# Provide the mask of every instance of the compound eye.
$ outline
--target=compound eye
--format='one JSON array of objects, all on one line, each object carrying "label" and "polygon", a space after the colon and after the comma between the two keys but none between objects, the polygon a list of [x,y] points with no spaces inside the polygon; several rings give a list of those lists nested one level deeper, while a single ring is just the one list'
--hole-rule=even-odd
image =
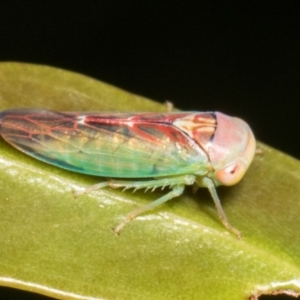
[{"label": "compound eye", "polygon": [[234,185],[240,181],[244,175],[247,169],[246,165],[245,164],[242,160],[237,160],[232,163],[224,168],[217,171],[215,174],[216,179],[223,185],[228,186]]}]

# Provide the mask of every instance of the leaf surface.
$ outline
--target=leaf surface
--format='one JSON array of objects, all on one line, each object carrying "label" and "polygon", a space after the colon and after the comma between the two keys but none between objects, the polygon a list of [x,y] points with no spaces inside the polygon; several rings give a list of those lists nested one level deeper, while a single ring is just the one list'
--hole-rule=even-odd
[{"label": "leaf surface", "polygon": [[[114,190],[107,188],[74,199],[72,190],[96,183],[104,179],[70,172],[46,164],[29,157],[8,145],[0,139],[0,284],[64,299],[247,299],[252,294],[266,293],[279,290],[291,290],[300,293],[300,224],[298,220],[300,213],[300,162],[260,143],[263,154],[257,155],[245,178],[236,186],[229,188],[222,187],[217,190],[230,223],[243,232],[243,238],[239,240],[223,228],[208,192],[204,188],[194,194],[187,188],[184,195],[133,221],[125,228],[120,236],[115,236],[111,230],[132,210],[153,200],[164,194],[161,190],[150,193]],[[166,106],[79,74],[44,66],[16,63],[0,63],[0,110],[18,107],[38,107],[63,111],[150,111],[163,112],[167,110]]]}]

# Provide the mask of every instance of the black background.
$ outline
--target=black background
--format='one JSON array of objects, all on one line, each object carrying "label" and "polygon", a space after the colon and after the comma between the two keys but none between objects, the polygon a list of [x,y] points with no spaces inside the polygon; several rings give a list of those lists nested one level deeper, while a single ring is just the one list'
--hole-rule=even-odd
[{"label": "black background", "polygon": [[300,154],[299,102],[300,96],[299,78],[300,66],[300,12],[297,7],[298,1],[241,1],[234,3],[206,1],[130,1],[64,1],[2,1],[0,5],[0,60],[28,62],[50,65],[82,73],[161,102],[168,100],[183,110],[216,110],[243,118],[250,124],[259,140],[299,158]]}]

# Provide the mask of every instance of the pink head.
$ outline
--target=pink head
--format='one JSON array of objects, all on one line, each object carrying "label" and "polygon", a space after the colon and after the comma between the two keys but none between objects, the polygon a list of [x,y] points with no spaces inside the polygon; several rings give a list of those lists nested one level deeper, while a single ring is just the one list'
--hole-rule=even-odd
[{"label": "pink head", "polygon": [[208,152],[211,164],[214,170],[214,180],[216,185],[224,185],[228,186],[233,185],[240,181],[250,165],[254,156],[256,148],[256,144],[254,136],[250,128],[247,123],[240,119],[228,116],[218,112],[216,112],[217,126],[212,143],[209,148]]}]

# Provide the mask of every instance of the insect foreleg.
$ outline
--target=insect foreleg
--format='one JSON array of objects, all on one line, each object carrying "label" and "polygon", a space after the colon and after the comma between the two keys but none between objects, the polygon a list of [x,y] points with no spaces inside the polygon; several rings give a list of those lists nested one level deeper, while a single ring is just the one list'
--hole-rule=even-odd
[{"label": "insect foreleg", "polygon": [[180,196],[183,193],[185,185],[182,184],[175,187],[167,194],[161,197],[147,205],[146,205],[135,210],[128,214],[125,220],[112,230],[117,234],[119,234],[123,227],[133,219],[139,215],[147,211],[151,210],[157,206],[167,201],[172,199],[172,198]]},{"label": "insect foreleg", "polygon": [[232,226],[228,221],[224,211],[220,202],[220,200],[217,194],[215,186],[212,180],[208,178],[203,178],[203,185],[207,187],[212,197],[218,212],[219,217],[221,221],[226,228],[232,232],[240,239],[242,236],[241,232]]}]

